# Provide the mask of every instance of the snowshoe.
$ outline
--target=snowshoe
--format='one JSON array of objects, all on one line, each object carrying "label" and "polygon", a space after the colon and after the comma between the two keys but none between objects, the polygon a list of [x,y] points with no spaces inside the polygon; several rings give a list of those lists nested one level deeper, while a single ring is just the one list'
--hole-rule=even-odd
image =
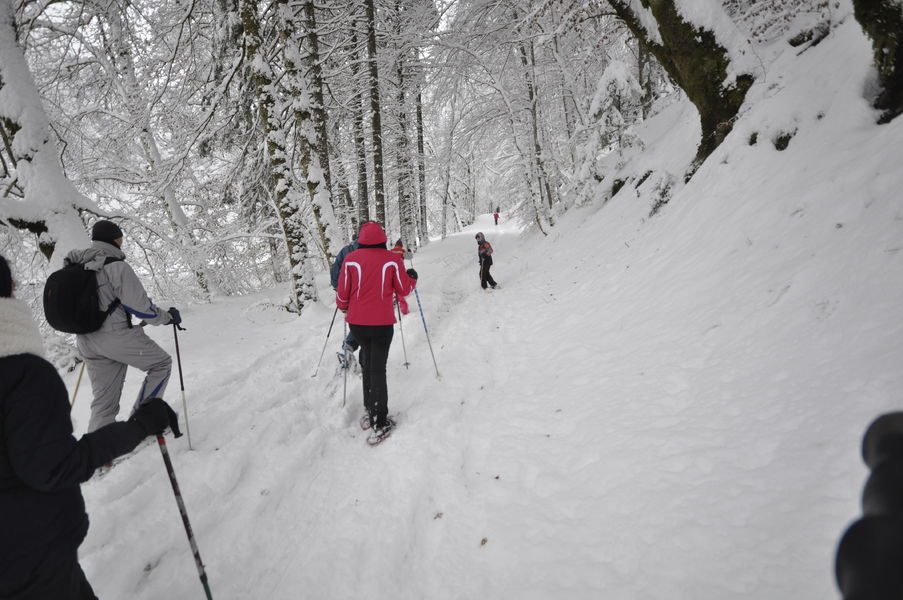
[{"label": "snowshoe", "polygon": [[357,374],[361,374],[361,368],[353,352],[354,351],[342,352],[336,352],[339,365],[339,370],[349,370],[353,373]]},{"label": "snowshoe", "polygon": [[395,423],[391,418],[387,418],[387,422],[385,426],[372,428],[371,432],[367,439],[367,445],[374,446],[379,444],[391,435],[395,427]]},{"label": "snowshoe", "polygon": [[361,429],[365,431],[371,429],[372,425],[371,420],[369,414],[363,414],[360,420],[360,425]]}]

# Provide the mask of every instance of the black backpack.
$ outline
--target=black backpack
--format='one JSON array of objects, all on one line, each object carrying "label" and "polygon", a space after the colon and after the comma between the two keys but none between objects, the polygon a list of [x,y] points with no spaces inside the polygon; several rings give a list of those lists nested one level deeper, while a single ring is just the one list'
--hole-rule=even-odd
[{"label": "black backpack", "polygon": [[[71,263],[50,275],[45,286],[43,296],[43,304],[46,321],[56,330],[67,333],[80,334],[90,333],[98,330],[107,318],[120,304],[120,300],[115,298],[106,311],[99,309],[98,283],[96,271],[85,269],[82,263]],[[123,259],[110,257],[105,259],[104,266]]]}]

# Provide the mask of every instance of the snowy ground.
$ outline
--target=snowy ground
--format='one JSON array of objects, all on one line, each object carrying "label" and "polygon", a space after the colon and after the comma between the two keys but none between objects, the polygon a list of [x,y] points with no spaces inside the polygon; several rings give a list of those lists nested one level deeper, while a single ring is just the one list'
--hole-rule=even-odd
[{"label": "snowy ground", "polygon": [[[359,378],[349,378],[345,408],[334,354],[341,336],[337,324],[318,378],[311,378],[333,310],[325,279],[322,303],[298,319],[277,309],[283,290],[184,310],[187,331],[181,337],[194,452],[183,438],[169,444],[216,599],[389,598],[821,599],[834,597],[833,552],[842,530],[859,512],[858,498],[866,473],[858,458],[859,437],[874,415],[900,407],[903,384],[903,206],[899,198],[903,118],[879,129],[862,97],[869,48],[850,22],[817,47],[796,58],[795,51],[772,57],[770,80],[752,89],[756,102],[718,152],[654,219],[648,220],[649,199],[629,185],[610,202],[569,212],[545,239],[505,222],[494,228],[489,218],[416,254],[420,293],[442,378],[436,379],[414,296],[403,326],[411,368],[405,370],[397,331],[389,364],[390,407],[400,427],[384,445],[370,449],[356,423],[362,411]],[[80,557],[100,598],[196,598],[203,596],[159,454],[151,445],[84,488],[92,525]],[[479,288],[474,233],[483,230],[497,251],[493,273],[503,288],[486,293]],[[769,138],[790,125],[798,129],[787,150],[778,153]],[[661,153],[692,155],[693,143],[664,138]],[[87,424],[87,388],[74,412],[78,432]],[[659,131],[683,118],[680,106],[659,117]],[[171,350],[171,330],[159,327],[149,333]],[[166,398],[179,405],[178,379],[173,378]],[[133,374],[126,392],[129,404],[140,380]],[[748,145],[751,131],[759,132],[760,143]]]}]

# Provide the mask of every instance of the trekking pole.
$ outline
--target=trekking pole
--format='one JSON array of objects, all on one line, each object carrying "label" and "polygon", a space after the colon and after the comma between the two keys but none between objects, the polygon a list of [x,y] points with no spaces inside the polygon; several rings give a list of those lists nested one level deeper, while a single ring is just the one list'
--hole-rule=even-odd
[{"label": "trekking pole", "polygon": [[429,334],[423,311],[422,306],[417,288],[414,289],[418,305],[419,310],[423,324],[430,351],[436,372],[437,378],[441,378],[438,368],[433,350],[431,343]]},{"label": "trekking pole", "polygon": [[316,367],[315,372],[310,376],[313,378],[317,376],[319,368],[327,346],[329,337],[330,337],[338,310],[338,306],[336,306],[330,325],[323,348]]},{"label": "trekking pole", "polygon": [[173,322],[173,328],[177,358],[183,408],[186,430],[189,446],[189,450],[193,450],[190,434],[190,430],[184,382],[180,354],[180,350],[178,338],[178,330],[186,330]]},{"label": "trekking pole", "polygon": [[76,399],[82,377],[84,373],[86,364],[83,360],[82,363],[75,387],[70,404],[70,413],[74,405]]},{"label": "trekking pole", "polygon": [[406,351],[406,347],[403,330],[402,319],[402,315],[400,311],[400,305],[397,300],[395,301],[398,317],[399,328],[401,336],[404,355],[404,365],[407,370],[409,368],[409,364]]},{"label": "trekking pole", "polygon": [[342,351],[345,359],[344,366],[343,391],[343,402],[342,407],[344,408],[346,404],[347,394],[347,376],[350,364],[348,351],[346,350],[345,343],[347,339],[347,321],[343,321],[343,342]]},{"label": "trekking pole", "polygon": [[157,441],[162,455],[183,523],[195,561],[199,576],[205,592],[207,600],[213,600],[204,566],[194,537],[185,506],[166,445],[165,438],[161,435],[157,435]]},{"label": "trekking pole", "polygon": [[[422,308],[422,306],[417,288],[415,287],[414,291],[417,301],[419,310],[423,324],[427,339],[432,358],[437,375],[437,379],[441,379],[441,375],[440,375],[431,343],[427,326]],[[411,268],[414,268],[413,252],[409,258],[411,264]]]}]

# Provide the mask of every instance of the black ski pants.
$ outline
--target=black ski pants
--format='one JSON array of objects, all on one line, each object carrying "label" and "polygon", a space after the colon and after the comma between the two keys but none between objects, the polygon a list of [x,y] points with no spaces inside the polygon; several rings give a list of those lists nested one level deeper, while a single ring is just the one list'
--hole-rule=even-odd
[{"label": "black ski pants", "polygon": [[480,276],[482,289],[486,289],[487,285],[495,287],[497,284],[490,274],[490,269],[493,263],[491,256],[487,256],[482,258],[480,265],[481,267]]},{"label": "black ski pants", "polygon": [[360,356],[359,360],[362,370],[364,407],[370,416],[371,424],[375,427],[382,427],[386,425],[388,413],[387,400],[386,366],[390,347],[394,333],[393,325],[379,326],[368,326],[349,324],[350,330],[360,345]]},{"label": "black ski pants", "polygon": [[0,595],[6,600],[98,600],[78,563],[76,551],[72,551],[61,564],[43,565],[37,570],[25,588],[19,589],[9,595],[0,588]]}]

